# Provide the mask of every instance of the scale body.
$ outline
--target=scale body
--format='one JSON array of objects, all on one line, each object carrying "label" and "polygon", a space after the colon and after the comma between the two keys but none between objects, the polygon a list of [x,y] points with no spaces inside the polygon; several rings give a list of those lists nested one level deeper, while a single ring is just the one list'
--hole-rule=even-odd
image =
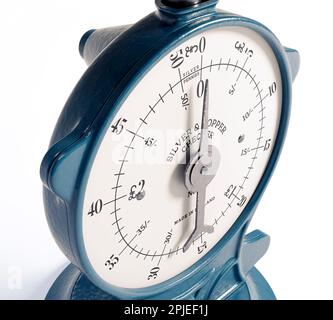
[{"label": "scale body", "polygon": [[[158,10],[132,26],[128,26],[88,31],[80,42],[80,52],[89,67],[69,98],[59,119],[50,144],[50,148],[42,163],[41,175],[44,186],[44,204],[49,225],[58,245],[72,264],[57,278],[46,299],[93,300],[139,299],[214,300],[235,299],[250,300],[275,299],[273,291],[254,266],[269,248],[270,237],[258,230],[246,235],[251,219],[276,166],[286,136],[291,104],[291,85],[298,72],[300,59],[297,51],[284,47],[268,29],[256,21],[216,9],[217,0],[190,1],[156,0]],[[175,124],[182,117],[188,117],[192,109],[200,109],[203,97],[211,99],[210,108],[215,108],[214,99],[223,91],[222,107],[241,91],[247,92],[248,83],[253,86],[258,103],[256,107],[265,108],[263,101],[275,101],[278,111],[271,111],[272,123],[271,136],[259,137],[253,161],[257,159],[257,152],[266,152],[261,171],[248,196],[243,195],[241,191],[249,177],[245,175],[243,184],[229,184],[218,189],[218,180],[215,186],[217,193],[206,202],[218,203],[220,198],[237,211],[227,227],[211,240],[212,244],[201,235],[188,251],[182,248],[194,222],[188,226],[187,234],[179,247],[169,244],[182,232],[176,229],[186,221],[193,220],[198,207],[178,220],[173,219],[173,227],[162,236],[162,248],[160,253],[131,245],[122,231],[127,225],[121,227],[119,220],[135,221],[137,231],[127,237],[131,239],[140,240],[150,233],[146,244],[160,241],[151,225],[158,225],[158,221],[168,221],[168,214],[163,211],[164,190],[158,197],[158,183],[149,189],[149,182],[161,175],[160,181],[163,186],[163,163],[148,179],[137,179],[146,168],[137,164],[129,175],[130,182],[124,195],[120,194],[121,180],[126,175],[122,170],[113,172],[117,183],[109,185],[110,197],[88,196],[105,187],[97,187],[99,178],[109,175],[104,149],[110,151],[110,168],[113,167],[111,155],[116,153],[115,146],[121,135],[132,136],[125,155],[136,147],[135,141],[141,141],[144,148],[158,148],[160,140],[132,128],[128,115],[144,108],[148,111],[148,116],[137,117],[139,129],[149,124],[149,117],[156,116],[159,105],[168,105],[168,97],[176,96],[178,113],[173,116]],[[207,118],[211,142],[220,137],[221,145],[228,145],[225,139],[235,126],[225,120],[225,109],[219,117]],[[204,133],[196,123],[200,123],[198,116],[192,115],[198,120],[188,125],[182,147],[196,147]],[[265,83],[261,89],[259,76],[251,72],[251,61],[255,61],[256,54],[263,57],[252,63],[259,69],[266,63],[279,80]],[[233,144],[239,148],[241,162],[252,149],[245,144],[251,135],[239,131],[238,141]],[[157,218],[137,220],[143,210],[150,217],[151,211],[143,208],[153,192]],[[233,54],[225,55],[212,48],[213,38],[222,36],[227,40],[225,50]],[[102,248],[104,225],[112,231],[110,250],[108,255]],[[117,205],[121,200],[132,212],[132,219],[122,215]],[[167,147],[166,162],[175,162],[176,149]],[[254,113],[245,109],[239,123],[248,123]],[[227,208],[220,216],[214,216],[215,231],[223,222]],[[163,264],[176,255],[184,258],[176,260],[163,270]],[[222,169],[229,162],[220,149]],[[155,91],[154,81],[163,83],[163,91]],[[130,161],[125,157],[119,159],[122,168]],[[265,130],[263,123],[265,117],[262,109],[260,132]],[[194,194],[188,191],[187,197],[195,204]],[[150,88],[143,95],[140,84]],[[204,80],[210,78],[209,93]],[[100,163],[104,163],[103,171],[98,171]],[[171,103],[165,113],[172,113]],[[161,125],[167,122],[160,119],[156,122]],[[185,161],[192,171],[194,166]],[[92,219],[105,221],[91,223]],[[178,184],[170,190],[178,190]],[[186,254],[193,257],[187,261]],[[225,76],[218,74],[223,69]],[[120,235],[119,241],[112,240]],[[165,206],[174,204],[171,200]],[[250,172],[255,169],[248,165]],[[146,98],[151,93],[153,99]],[[118,227],[112,230],[111,225]]]}]

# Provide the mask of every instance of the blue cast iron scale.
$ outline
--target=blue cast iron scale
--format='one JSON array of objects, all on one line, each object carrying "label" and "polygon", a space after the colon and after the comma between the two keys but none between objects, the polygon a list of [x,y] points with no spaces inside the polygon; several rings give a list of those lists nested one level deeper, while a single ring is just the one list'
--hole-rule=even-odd
[{"label": "blue cast iron scale", "polygon": [[286,135],[291,104],[291,87],[299,69],[300,59],[297,51],[283,46],[267,28],[254,20],[216,9],[218,0],[156,0],[157,10],[134,25],[87,31],[80,43],[80,52],[89,67],[77,85],[63,109],[51,139],[50,148],[41,164],[45,210],[50,228],[58,245],[71,263],[57,279],[47,295],[47,299],[92,300],[140,299],[213,300],[246,300],[275,299],[273,291],[255,266],[269,248],[270,237],[258,230],[246,234],[249,224],[277,163]]}]

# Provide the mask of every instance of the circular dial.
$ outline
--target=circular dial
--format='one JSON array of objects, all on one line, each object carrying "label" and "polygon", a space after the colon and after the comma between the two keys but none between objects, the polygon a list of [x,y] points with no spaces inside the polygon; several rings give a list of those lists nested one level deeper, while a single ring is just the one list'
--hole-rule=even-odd
[{"label": "circular dial", "polygon": [[[251,30],[241,27],[224,27],[207,31],[187,40],[166,55],[149,70],[128,96],[113,119],[101,143],[91,170],[86,190],[82,215],[84,245],[88,259],[97,275],[106,282],[114,286],[131,289],[148,287],[166,281],[184,271],[203,257],[221,240],[244,210],[255,191],[267,167],[279,128],[282,99],[282,87],[279,66],[273,51],[261,36]],[[211,178],[204,178],[206,167],[198,168],[198,162],[203,148],[211,151],[215,166]],[[195,187],[189,187],[191,180]]]}]

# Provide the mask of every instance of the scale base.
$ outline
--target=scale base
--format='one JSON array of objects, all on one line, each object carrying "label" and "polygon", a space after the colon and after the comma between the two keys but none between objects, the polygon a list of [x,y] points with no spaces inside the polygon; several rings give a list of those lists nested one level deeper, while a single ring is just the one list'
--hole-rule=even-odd
[{"label": "scale base", "polygon": [[[78,268],[71,264],[66,268],[53,284],[46,297],[46,300],[118,300],[117,298],[106,293],[98,288],[93,284],[88,279]],[[248,274],[246,285],[241,288],[225,298],[228,300],[276,300],[275,296],[271,288],[267,282],[257,269],[253,268]]]}]

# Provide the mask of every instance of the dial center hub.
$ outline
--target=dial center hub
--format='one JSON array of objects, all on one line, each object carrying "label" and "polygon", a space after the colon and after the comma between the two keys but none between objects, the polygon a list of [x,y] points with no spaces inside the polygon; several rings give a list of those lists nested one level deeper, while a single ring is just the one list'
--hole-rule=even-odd
[{"label": "dial center hub", "polygon": [[202,154],[200,152],[195,155],[191,160],[187,166],[185,174],[185,185],[189,192],[197,192],[208,186],[212,182],[216,175],[219,170],[221,159],[219,150],[214,146],[210,145],[208,149],[208,153]]}]

